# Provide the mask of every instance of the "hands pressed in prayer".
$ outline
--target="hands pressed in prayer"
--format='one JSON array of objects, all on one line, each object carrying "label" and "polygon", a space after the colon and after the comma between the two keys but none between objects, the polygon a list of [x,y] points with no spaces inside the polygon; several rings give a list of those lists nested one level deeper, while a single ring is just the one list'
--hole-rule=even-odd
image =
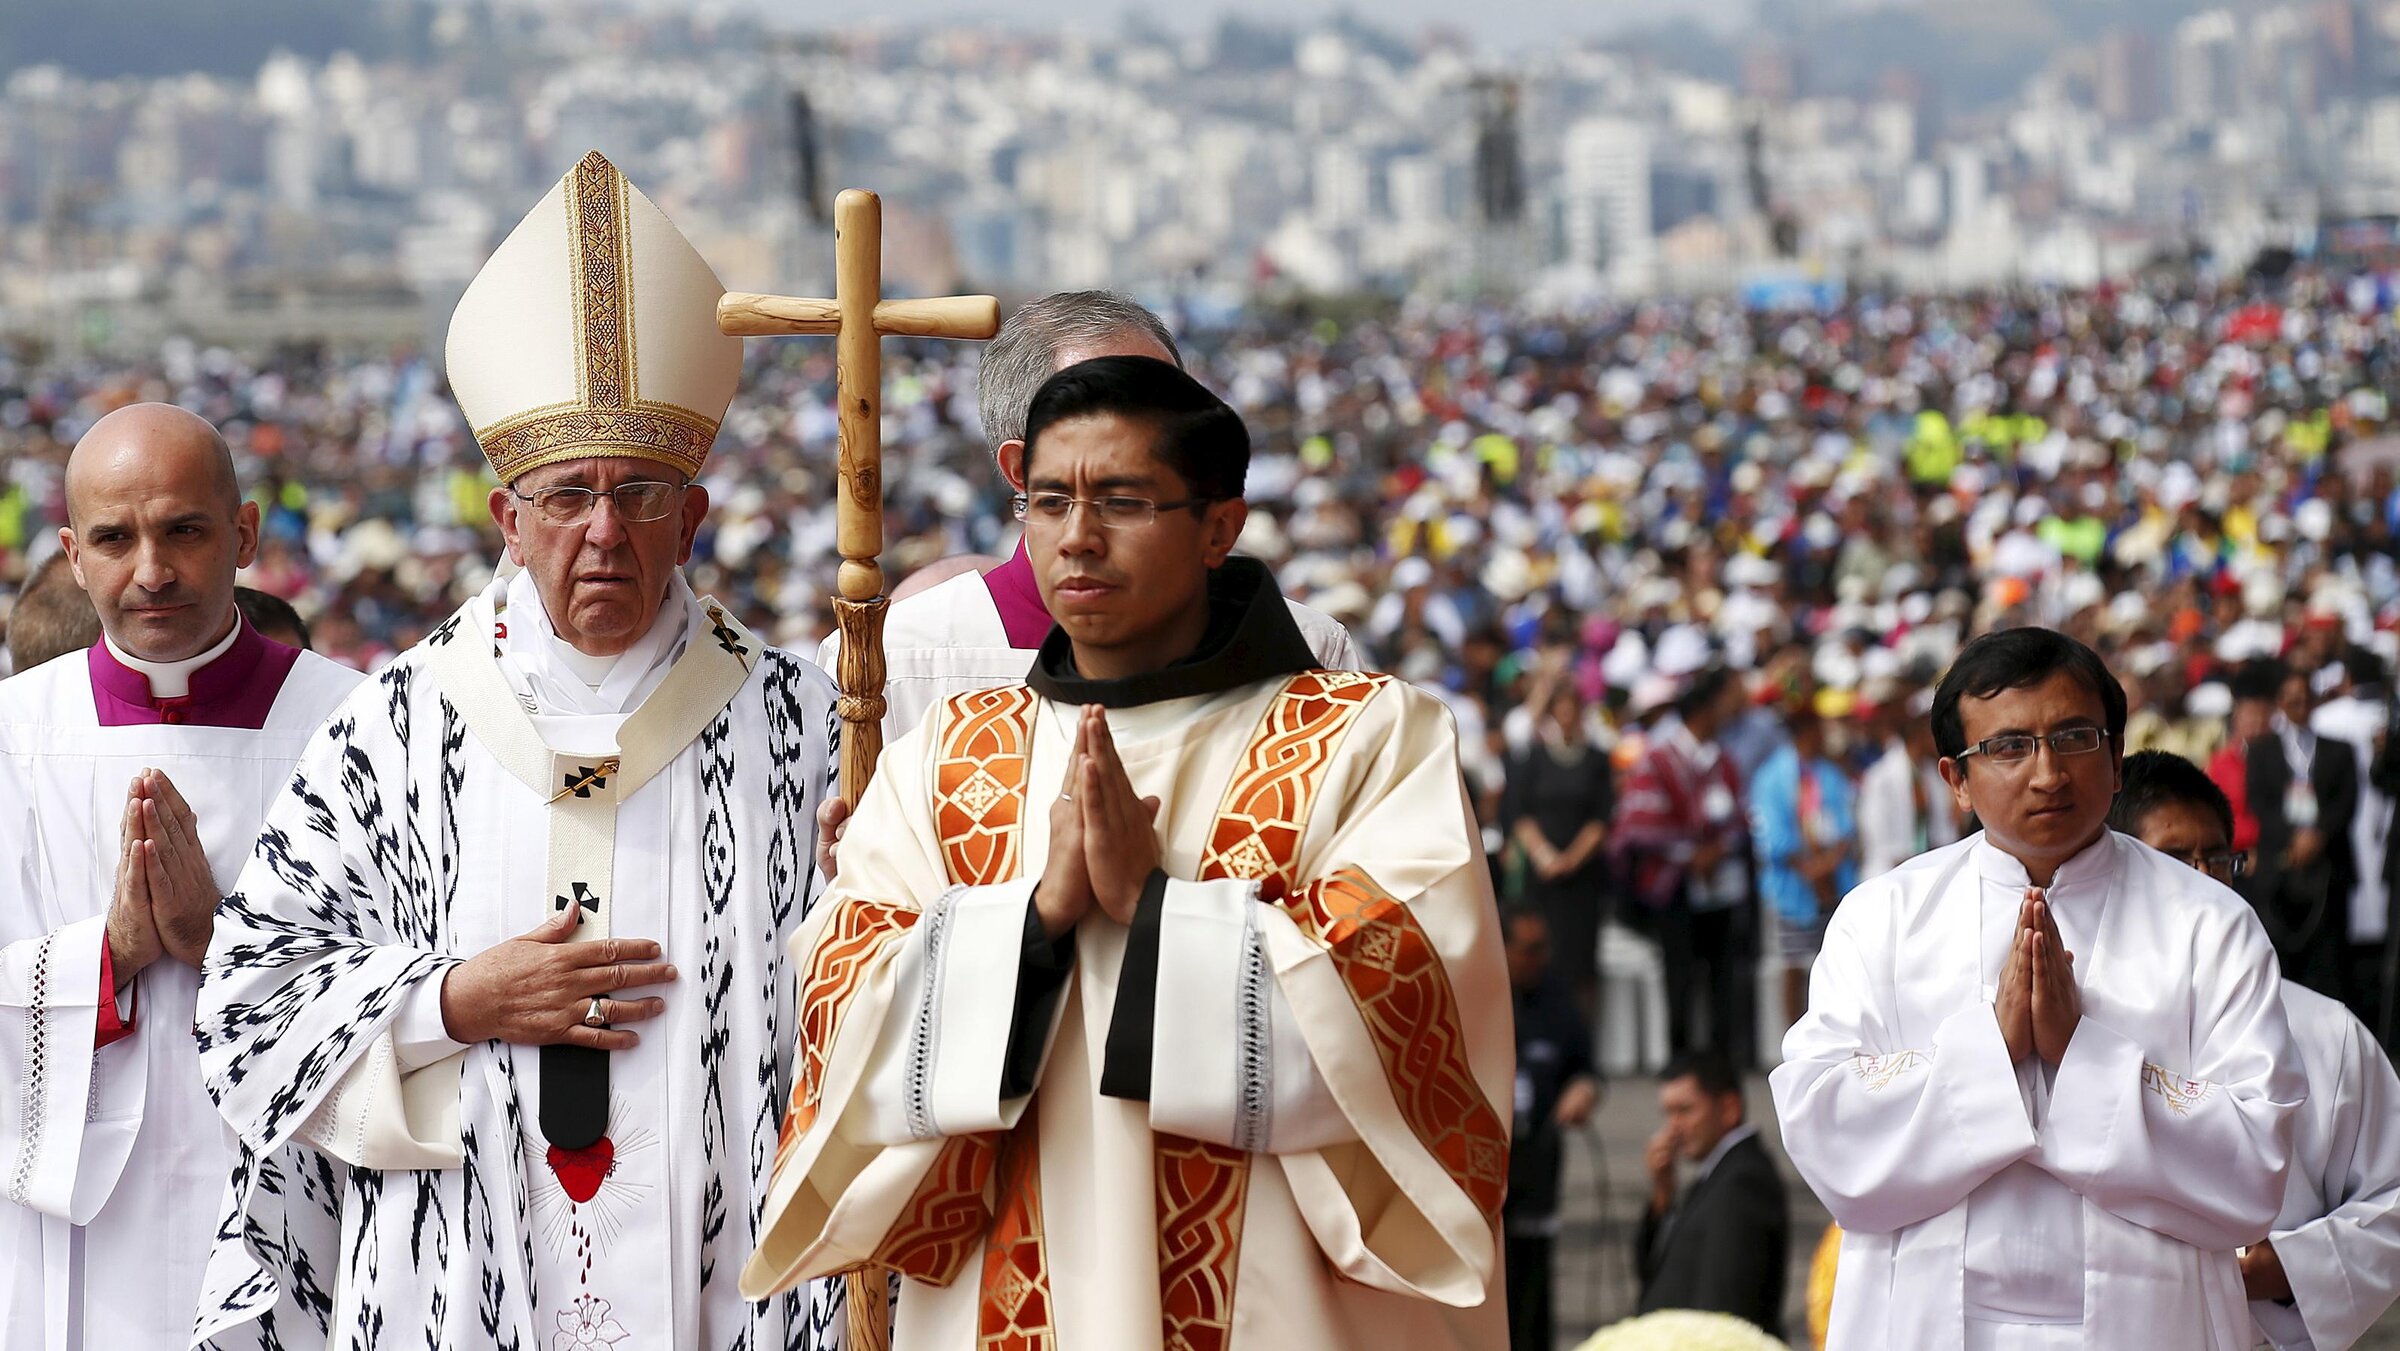
[{"label": "hands pressed in prayer", "polygon": [[1087,706],[1083,721],[1088,743],[1075,803],[1081,810],[1086,869],[1095,903],[1119,923],[1131,924],[1149,877],[1160,865],[1160,850],[1154,824],[1161,805],[1159,797],[1138,797],[1116,750],[1102,707]]},{"label": "hands pressed in prayer", "polygon": [[1044,869],[1032,900],[1049,937],[1055,939],[1074,927],[1094,903],[1083,841],[1083,818],[1072,799],[1081,780],[1086,757],[1089,717],[1079,717],[1074,745],[1063,779],[1062,796],[1049,813],[1050,841]]},{"label": "hands pressed in prayer", "polygon": [[2019,1063],[2035,1049],[2032,1015],[2032,971],[2031,938],[2034,905],[2039,893],[2038,889],[2028,888],[2021,903],[2017,925],[2012,934],[2009,952],[2000,974],[1995,1011],[2012,1064]]},{"label": "hands pressed in prayer", "polygon": [[[441,1009],[447,1035],[462,1044],[496,1040],[527,1046],[570,1044],[611,1051],[631,1049],[639,1036],[614,1025],[654,1018],[665,1012],[663,998],[613,998],[619,991],[672,982],[678,975],[655,941],[614,937],[586,942],[569,942],[581,911],[571,906],[557,911],[532,931],[488,949],[449,972],[441,990]],[[583,1019],[596,999],[607,1026],[587,1026]]]},{"label": "hands pressed in prayer", "polygon": [[816,861],[819,872],[828,883],[837,875],[836,849],[846,830],[851,811],[846,799],[833,795],[821,803],[816,815]]},{"label": "hands pressed in prayer", "polygon": [[1161,800],[1137,797],[1115,748],[1101,707],[1089,704],[1079,715],[1076,739],[1064,779],[1065,790],[1050,814],[1050,852],[1033,900],[1047,933],[1054,938],[1072,928],[1095,904],[1120,923],[1131,923],[1149,874],[1159,866],[1160,853],[1154,825]]},{"label": "hands pressed in prayer", "polygon": [[2289,1279],[2270,1241],[2262,1240],[2242,1253],[2239,1263],[2246,1297],[2251,1300],[2289,1301],[2295,1298]]},{"label": "hands pressed in prayer", "polygon": [[144,800],[140,793],[141,781],[138,775],[129,791],[121,826],[120,857],[106,927],[110,961],[115,978],[121,985],[165,953],[153,915],[144,862],[146,854],[142,825]]},{"label": "hands pressed in prayer", "polygon": [[161,946],[168,955],[197,969],[205,959],[221,894],[200,839],[197,817],[167,776],[153,768],[136,777],[135,790],[140,796],[143,868],[152,917]]},{"label": "hands pressed in prayer", "polygon": [[2072,968],[2073,954],[2065,948],[2045,899],[2036,899],[2034,906],[2037,928],[2030,934],[2032,962],[2029,974],[2031,990],[2031,1018],[2036,1051],[2052,1067],[2060,1063],[2080,1022],[2080,1002]]}]

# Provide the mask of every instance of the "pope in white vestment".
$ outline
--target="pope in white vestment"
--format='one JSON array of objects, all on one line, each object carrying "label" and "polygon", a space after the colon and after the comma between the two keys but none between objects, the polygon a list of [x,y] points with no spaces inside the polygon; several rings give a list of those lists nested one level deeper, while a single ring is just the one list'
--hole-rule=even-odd
[{"label": "pope in white vestment", "polygon": [[[677,572],[705,507],[694,477],[739,375],[739,344],[715,332],[716,278],[656,208],[595,153],[576,166],[510,236],[461,302],[450,339],[450,380],[513,502],[494,501],[526,570],[489,587],[350,698],[302,756],[222,911],[200,1000],[199,1033],[208,1084],[242,1146],[193,1341],[207,1346],[625,1351],[813,1346],[808,1308],[796,1296],[753,1302],[735,1289],[738,1264],[757,1239],[790,1071],[797,988],[784,943],[810,904],[815,807],[830,786],[836,733],[831,683],[803,659],[766,647]],[[480,963],[533,947],[534,930],[568,936],[599,965],[534,1034],[456,1040],[459,988]],[[652,615],[615,652],[592,652],[585,604],[612,614],[663,555]],[[651,943],[674,971],[607,978],[621,939]]]},{"label": "pope in white vestment", "polygon": [[[1810,1011],[1789,1033],[1772,1084],[1789,1157],[1844,1229],[1828,1346],[1846,1351],[1996,1347],[2243,1349],[2251,1321],[2233,1251],[2266,1235],[2283,1195],[2292,1119],[2306,1091],[2286,1030],[2275,958],[2250,907],[2226,887],[2102,825],[2116,786],[2108,738],[2123,724],[2122,694],[2095,655],[2063,660],[2060,635],[2023,629],[1979,639],[1955,664],[1934,712],[1966,704],[1969,746],[1951,747],[1944,774],[1987,823],[2020,841],[2091,842],[2055,865],[2040,898],[2056,931],[2027,935],[2032,873],[1985,833],[1927,854],[1859,887],[1838,906],[1812,977]],[[2000,1011],[2012,946],[2063,947],[2081,1012],[2064,1047],[2012,1054]]]},{"label": "pope in white vestment", "polygon": [[[218,879],[234,878],[304,742],[360,677],[323,658],[271,644],[240,623],[221,646],[185,663],[142,663],[108,645],[62,657],[0,684],[0,873],[10,880],[0,925],[0,1155],[10,1204],[0,1209],[0,1344],[17,1351],[154,1346],[161,1330],[187,1327],[216,1218],[214,1202],[234,1164],[232,1145],[203,1088],[198,1050],[189,1034],[200,972],[175,960],[154,961],[104,1006],[99,997],[127,783],[145,768],[161,771],[194,808],[208,860]],[[144,707],[164,681],[181,707],[172,724]],[[98,1046],[104,1023],[131,1027]]]}]

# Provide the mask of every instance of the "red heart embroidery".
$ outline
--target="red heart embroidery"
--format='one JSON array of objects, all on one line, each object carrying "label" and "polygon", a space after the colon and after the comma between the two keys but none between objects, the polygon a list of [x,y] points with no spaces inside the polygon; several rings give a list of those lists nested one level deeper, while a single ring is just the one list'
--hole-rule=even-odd
[{"label": "red heart embroidery", "polygon": [[554,1145],[547,1149],[547,1162],[567,1195],[578,1204],[590,1201],[613,1168],[614,1150],[610,1138],[602,1137],[590,1146],[577,1149],[563,1149]]}]

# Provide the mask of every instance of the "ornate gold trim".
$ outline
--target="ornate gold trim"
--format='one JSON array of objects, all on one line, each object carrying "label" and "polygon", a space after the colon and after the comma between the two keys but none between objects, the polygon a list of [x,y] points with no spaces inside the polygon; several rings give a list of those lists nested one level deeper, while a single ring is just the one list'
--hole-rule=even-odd
[{"label": "ornate gold trim", "polygon": [[667,405],[648,405],[633,409],[572,409],[510,420],[478,435],[478,441],[501,483],[510,483],[535,468],[576,458],[641,458],[660,462],[696,478],[719,430],[716,422]]}]

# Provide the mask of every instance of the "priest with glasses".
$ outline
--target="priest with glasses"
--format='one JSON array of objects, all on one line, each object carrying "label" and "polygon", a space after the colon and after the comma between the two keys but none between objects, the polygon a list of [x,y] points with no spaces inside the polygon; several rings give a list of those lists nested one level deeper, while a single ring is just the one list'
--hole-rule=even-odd
[{"label": "priest with glasses", "polygon": [[1945,782],[1986,829],[1860,886],[1837,909],[1812,976],[1810,1011],[1790,1032],[1771,1082],[1789,1156],[1844,1229],[1828,1346],[1839,1349],[2248,1348],[2252,1329],[2235,1250],[2268,1235],[2282,1200],[2303,1080],[2286,1025],[2274,953],[2250,908],[2218,882],[2107,828],[2120,776],[2123,690],[2093,651],[2058,632],[2025,627],[1984,636],[1968,646],[1938,687],[1931,720]]}]

